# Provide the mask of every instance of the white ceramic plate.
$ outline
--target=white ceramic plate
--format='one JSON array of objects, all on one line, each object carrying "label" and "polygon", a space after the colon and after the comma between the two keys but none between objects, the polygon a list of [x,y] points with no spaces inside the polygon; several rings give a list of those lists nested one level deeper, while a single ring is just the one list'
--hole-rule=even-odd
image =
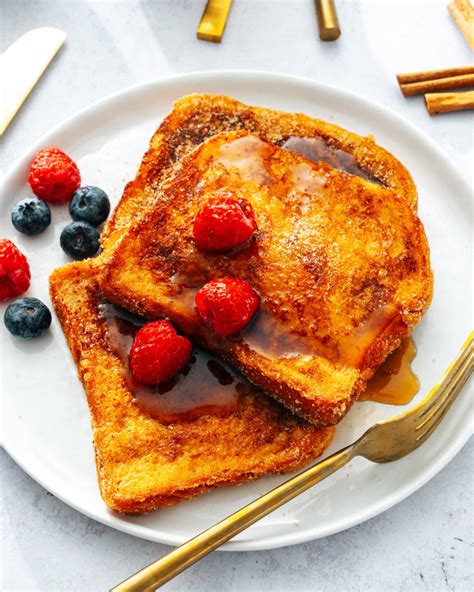
[{"label": "white ceramic plate", "polygon": [[[420,396],[430,389],[460,349],[471,323],[470,262],[470,189],[439,149],[406,121],[382,107],[341,90],[304,79],[275,74],[236,72],[186,74],[125,90],[91,106],[54,129],[17,162],[5,179],[1,208],[2,233],[13,240],[29,257],[33,279],[29,293],[49,303],[47,279],[51,270],[67,261],[59,246],[59,233],[68,220],[67,207],[54,208],[52,226],[42,235],[31,239],[16,232],[8,221],[12,204],[31,193],[26,181],[29,164],[36,149],[46,145],[58,145],[78,161],[84,184],[94,184],[104,188],[116,204],[126,181],[132,178],[153,132],[178,97],[195,92],[223,93],[252,104],[302,112],[337,123],[361,134],[373,134],[379,143],[393,152],[411,171],[419,189],[421,216],[430,242],[435,280],[434,302],[414,334],[419,351],[413,367],[421,380]],[[59,325],[54,319],[50,334],[31,343],[14,339],[2,328],[3,440],[6,450],[35,480],[72,507],[105,524],[140,537],[164,543],[179,544],[282,481],[286,477],[269,477],[247,485],[219,490],[171,508],[140,517],[119,516],[109,511],[101,500],[97,486],[87,403]],[[229,550],[253,550],[279,547],[326,536],[360,523],[380,513],[413,493],[444,467],[470,437],[473,417],[467,388],[427,444],[402,460],[379,466],[359,458],[322,483],[258,523],[225,546]],[[351,442],[374,422],[400,412],[399,408],[367,402],[357,404],[337,429],[337,434],[328,454]]]}]

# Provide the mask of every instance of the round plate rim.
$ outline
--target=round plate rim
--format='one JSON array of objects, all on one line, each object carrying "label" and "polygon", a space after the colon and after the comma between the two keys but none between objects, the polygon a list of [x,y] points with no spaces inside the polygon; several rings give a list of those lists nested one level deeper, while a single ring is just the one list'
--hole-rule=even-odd
[{"label": "round plate rim", "polygon": [[[469,192],[469,185],[451,161],[434,142],[433,140],[408,120],[391,109],[367,98],[330,84],[320,82],[304,77],[275,72],[255,70],[215,70],[178,74],[133,85],[110,94],[81,109],[62,121],[42,136],[12,164],[4,176],[1,185],[5,188],[33,156],[40,147],[48,143],[50,138],[72,125],[76,126],[83,118],[87,118],[111,102],[117,102],[130,94],[141,93],[170,84],[186,81],[191,84],[204,79],[216,81],[225,77],[232,77],[234,82],[241,80],[262,82],[263,77],[269,82],[277,82],[303,86],[315,92],[322,91],[333,93],[360,104],[364,104],[382,116],[397,122],[417,138],[448,167],[458,183],[464,185],[464,189]],[[468,420],[464,429],[459,431],[451,441],[450,446],[416,478],[408,482],[391,495],[384,498],[378,503],[352,516],[350,520],[345,519],[334,522],[323,530],[317,526],[300,531],[272,536],[263,536],[256,540],[231,541],[219,549],[225,551],[248,551],[272,549],[302,543],[332,535],[362,523],[382,513],[405,499],[418,490],[442,470],[456,455],[467,442],[472,434]],[[14,444],[3,441],[2,446],[13,460],[32,478],[43,487],[69,506],[92,519],[125,533],[148,540],[170,545],[179,545],[186,540],[182,537],[157,531],[144,526],[119,521],[113,514],[99,515],[73,502],[59,492],[51,489],[38,473],[15,455]]]}]

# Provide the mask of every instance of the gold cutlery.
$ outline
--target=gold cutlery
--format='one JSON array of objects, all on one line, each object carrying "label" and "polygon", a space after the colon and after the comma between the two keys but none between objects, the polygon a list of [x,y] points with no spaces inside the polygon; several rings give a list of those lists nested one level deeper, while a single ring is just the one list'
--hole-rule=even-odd
[{"label": "gold cutlery", "polygon": [[382,463],[398,460],[415,450],[428,439],[437,427],[471,375],[474,365],[474,332],[471,332],[460,353],[445,373],[442,379],[420,403],[408,411],[385,421],[380,421],[366,431],[358,440],[282,484],[195,537],[111,589],[111,592],[148,592],[156,589],[164,584],[233,537],[273,511],[332,474],[357,456],[361,456],[373,462]]},{"label": "gold cutlery", "polygon": [[199,39],[218,43],[221,41],[224,31],[229,11],[232,4],[232,0],[208,0],[204,12],[197,30],[197,36]]},{"label": "gold cutlery", "polygon": [[[228,16],[233,0],[208,0],[197,31],[197,37],[202,40],[219,43],[222,39]],[[338,21],[334,0],[315,0],[319,32],[321,40],[326,41],[332,41],[337,39],[341,33]]]},{"label": "gold cutlery", "polygon": [[319,33],[320,39],[324,41],[333,41],[339,38],[341,33],[338,21],[334,0],[315,0]]},{"label": "gold cutlery", "polygon": [[52,28],[36,28],[28,31],[20,37],[0,55],[0,77],[2,90],[0,101],[0,136],[2,135],[23,103],[66,39],[66,34],[62,31]]}]

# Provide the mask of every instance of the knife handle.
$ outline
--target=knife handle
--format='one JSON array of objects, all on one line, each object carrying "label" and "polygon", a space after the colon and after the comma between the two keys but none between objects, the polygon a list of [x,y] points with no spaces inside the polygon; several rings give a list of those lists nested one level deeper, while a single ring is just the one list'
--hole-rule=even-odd
[{"label": "knife handle", "polygon": [[208,0],[208,1],[197,30],[197,35],[198,39],[219,43],[222,38],[226,24],[228,15],[233,0]]},{"label": "knife handle", "polygon": [[324,41],[333,41],[340,37],[341,33],[335,6],[333,0],[315,0],[319,33],[320,39]]}]

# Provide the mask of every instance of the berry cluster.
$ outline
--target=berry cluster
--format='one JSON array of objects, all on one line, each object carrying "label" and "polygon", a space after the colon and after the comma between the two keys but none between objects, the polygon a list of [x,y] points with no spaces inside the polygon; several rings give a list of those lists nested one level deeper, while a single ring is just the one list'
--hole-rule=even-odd
[{"label": "berry cluster", "polygon": [[[64,252],[74,259],[79,260],[94,256],[99,251],[99,233],[96,228],[105,221],[110,211],[110,202],[105,192],[97,187],[89,186],[80,187],[81,177],[77,165],[68,155],[58,148],[50,147],[39,150],[30,166],[28,180],[35,197],[28,197],[16,203],[11,212],[12,223],[16,230],[28,236],[34,236],[43,232],[52,222],[50,205],[69,203],[69,212],[73,221],[64,228],[60,236],[60,244]],[[51,314],[48,308],[40,301],[34,298],[22,298],[10,304],[5,312],[4,319],[6,327],[13,335],[25,338],[36,338],[47,330],[51,322]],[[26,258],[10,240],[0,239],[0,301],[15,298],[26,291],[30,284],[30,268]]]}]

